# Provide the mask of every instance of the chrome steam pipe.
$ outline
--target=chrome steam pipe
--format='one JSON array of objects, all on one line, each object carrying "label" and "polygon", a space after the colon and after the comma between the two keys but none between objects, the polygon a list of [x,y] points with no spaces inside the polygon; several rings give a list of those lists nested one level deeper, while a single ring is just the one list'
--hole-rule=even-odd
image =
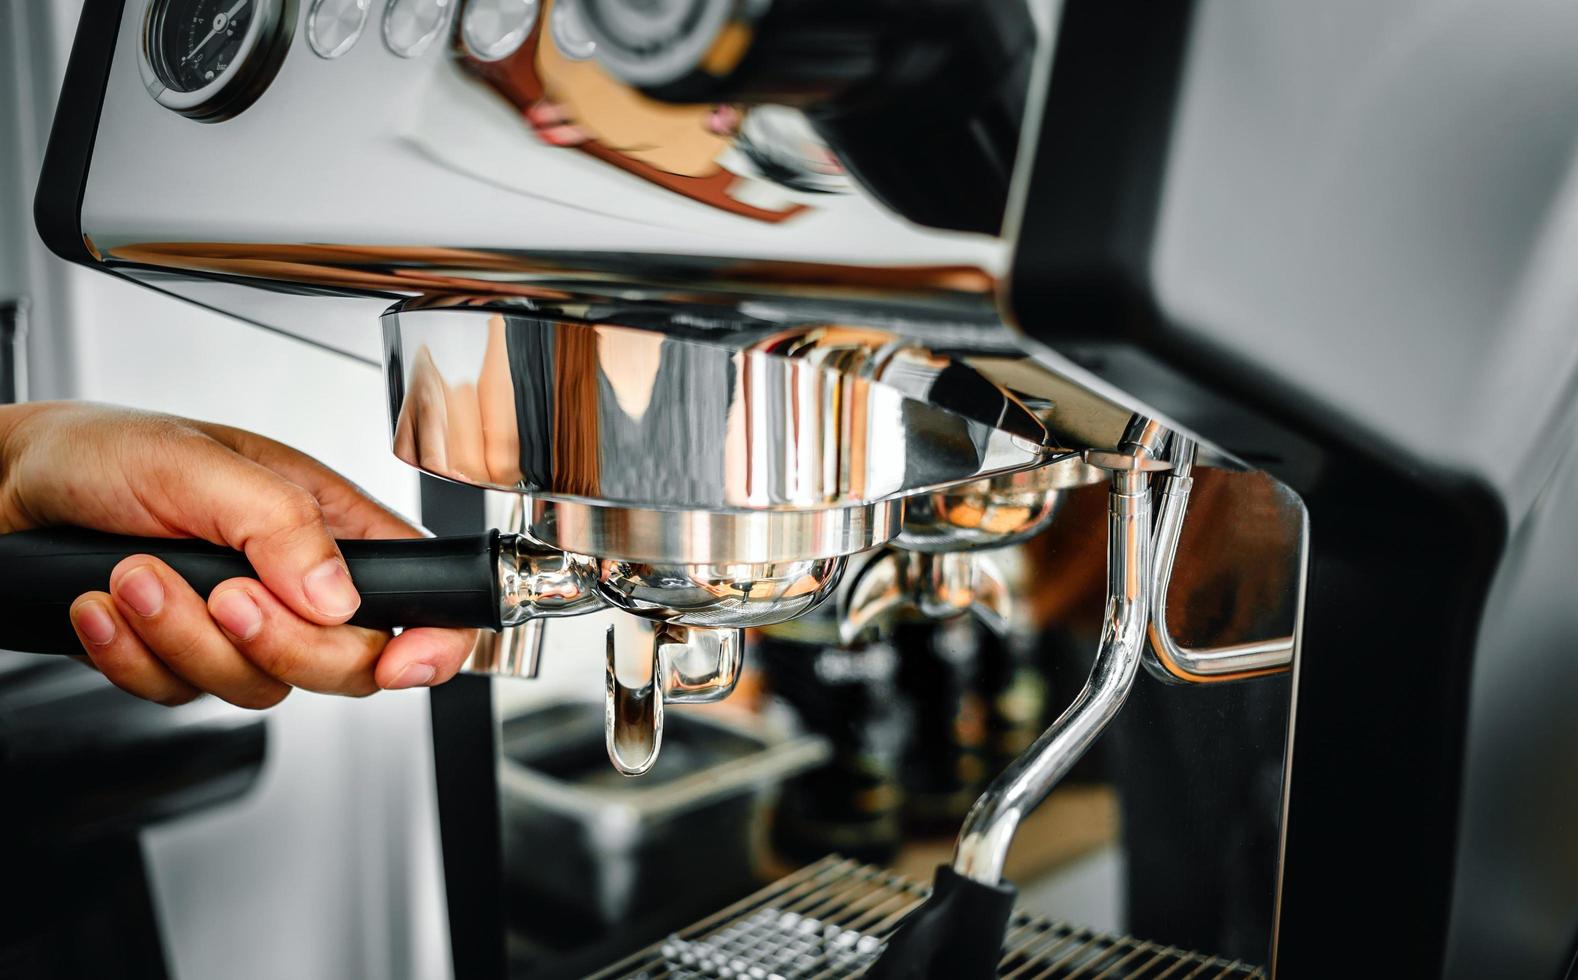
[{"label": "chrome steam pipe", "polygon": [[1294,636],[1206,648],[1194,648],[1181,645],[1171,634],[1167,620],[1168,594],[1177,550],[1193,484],[1191,474],[1196,452],[1194,441],[1174,433],[1170,455],[1173,469],[1162,476],[1153,545],[1152,600],[1148,634],[1150,656],[1144,658],[1148,673],[1168,683],[1208,683],[1249,678],[1282,671],[1291,666],[1295,645]]},{"label": "chrome steam pipe", "polygon": [[1150,474],[1166,466],[1153,459],[1145,443],[1130,443],[1122,453],[1087,453],[1087,462],[1111,471],[1108,518],[1107,599],[1099,649],[1087,683],[1075,700],[1023,755],[998,776],[967,813],[954,854],[953,870],[963,877],[990,885],[1000,882],[1010,845],[1021,820],[1043,801],[1116,716],[1134,685],[1142,653],[1152,588]]}]

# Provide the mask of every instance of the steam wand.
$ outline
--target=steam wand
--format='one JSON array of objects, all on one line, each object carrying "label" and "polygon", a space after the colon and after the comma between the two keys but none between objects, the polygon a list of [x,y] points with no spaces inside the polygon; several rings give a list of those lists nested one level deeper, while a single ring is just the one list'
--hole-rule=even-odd
[{"label": "steam wand", "polygon": [[1028,750],[995,779],[966,815],[951,866],[939,867],[930,898],[906,919],[868,975],[875,980],[994,977],[1017,892],[1001,879],[1010,846],[1021,819],[1042,802],[1116,716],[1134,685],[1145,641],[1152,589],[1150,477],[1169,466],[1152,455],[1160,430],[1139,419],[1130,431],[1138,436],[1115,452],[1089,451],[1085,462],[1110,472],[1107,596],[1100,646],[1088,680],[1081,693]]}]

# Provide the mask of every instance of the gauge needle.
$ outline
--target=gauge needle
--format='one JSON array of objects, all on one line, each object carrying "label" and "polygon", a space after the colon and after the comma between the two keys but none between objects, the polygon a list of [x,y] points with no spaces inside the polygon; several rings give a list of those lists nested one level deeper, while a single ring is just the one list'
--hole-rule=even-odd
[{"label": "gauge needle", "polygon": [[215,35],[232,21],[236,14],[246,7],[250,0],[239,0],[225,13],[216,20],[216,24],[210,31],[182,60],[183,64],[195,57],[202,49]]}]

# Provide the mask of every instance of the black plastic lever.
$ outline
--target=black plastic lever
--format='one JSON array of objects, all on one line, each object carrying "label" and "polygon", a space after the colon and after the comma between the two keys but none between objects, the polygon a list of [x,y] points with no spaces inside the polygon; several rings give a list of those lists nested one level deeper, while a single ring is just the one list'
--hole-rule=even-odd
[{"label": "black plastic lever", "polygon": [[[149,554],[165,561],[205,597],[221,582],[238,576],[257,577],[243,553],[193,539],[140,538],[71,528],[48,528],[0,535],[0,649],[32,653],[75,654],[83,652],[67,615],[72,602],[86,591],[107,590],[111,571],[125,556]],[[499,532],[476,535],[388,540],[345,540],[338,543],[363,602],[349,622],[369,628],[430,627],[500,628]]]}]

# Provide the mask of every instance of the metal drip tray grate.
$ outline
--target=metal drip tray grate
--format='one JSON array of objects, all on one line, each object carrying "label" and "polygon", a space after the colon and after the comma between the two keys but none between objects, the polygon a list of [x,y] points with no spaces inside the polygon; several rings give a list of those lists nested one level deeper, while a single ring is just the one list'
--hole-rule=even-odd
[{"label": "metal drip tray grate", "polygon": [[[881,952],[886,939],[927,894],[926,887],[887,871],[830,856],[597,974],[595,980],[812,980],[862,976]],[[1125,937],[1105,934],[1015,912],[1007,937],[998,976],[1015,980],[1265,980],[1263,968]]]}]

